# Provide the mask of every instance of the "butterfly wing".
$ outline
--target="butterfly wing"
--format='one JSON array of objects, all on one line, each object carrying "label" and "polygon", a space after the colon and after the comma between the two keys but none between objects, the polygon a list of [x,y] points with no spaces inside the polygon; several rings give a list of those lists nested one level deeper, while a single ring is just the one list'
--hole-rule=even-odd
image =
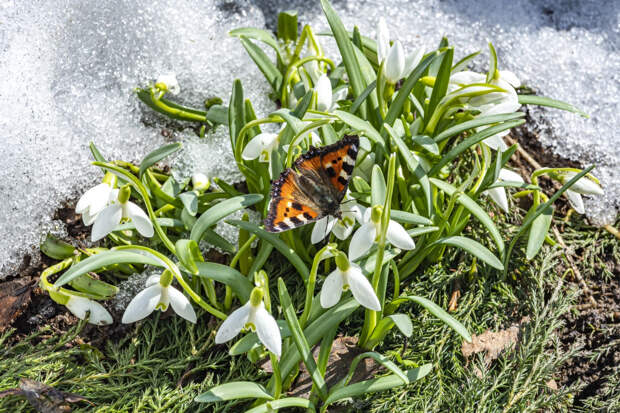
[{"label": "butterfly wing", "polygon": [[322,216],[319,209],[313,201],[307,197],[299,187],[298,183],[297,176],[293,170],[289,168],[282,173],[278,180],[273,183],[271,194],[271,200],[268,214],[264,221],[265,229],[270,232],[280,232],[295,228],[320,219]]},{"label": "butterfly wing", "polygon": [[338,202],[344,198],[355,164],[359,148],[359,138],[356,136],[348,135],[339,141],[333,144],[319,148],[312,148],[306,153],[296,160],[295,165],[302,173],[318,175],[325,185],[331,188]]}]

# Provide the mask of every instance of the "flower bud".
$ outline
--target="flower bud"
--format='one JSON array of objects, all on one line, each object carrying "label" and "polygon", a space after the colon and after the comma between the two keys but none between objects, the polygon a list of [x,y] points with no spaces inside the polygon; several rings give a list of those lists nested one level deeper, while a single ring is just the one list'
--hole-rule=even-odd
[{"label": "flower bud", "polygon": [[173,276],[172,272],[166,269],[167,270],[164,270],[160,277],[159,282],[159,284],[163,287],[169,287],[172,282]]},{"label": "flower bud", "polygon": [[260,305],[262,301],[263,297],[263,292],[262,288],[258,287],[255,287],[252,291],[250,297],[250,302],[251,306],[256,307]]},{"label": "flower bud", "polygon": [[335,256],[335,261],[337,266],[340,271],[345,272],[349,269],[350,265],[349,261],[347,257],[342,251],[338,251]]},{"label": "flower bud", "polygon": [[[585,176],[574,183],[570,188],[571,190],[580,194],[591,195],[603,195],[604,193],[603,189],[594,181]],[[577,173],[570,171],[565,173],[562,179],[563,183],[567,182],[574,177]]]},{"label": "flower bud", "polygon": [[191,176],[192,184],[192,185],[194,189],[200,191],[204,191],[208,189],[210,185],[209,179],[208,178],[205,174],[200,173],[196,173]]},{"label": "flower bud", "polygon": [[118,194],[118,198],[117,198],[119,203],[122,204],[126,203],[129,200],[131,192],[131,188],[129,184],[128,184],[126,185],[125,185],[120,189]]},{"label": "flower bud", "polygon": [[317,98],[317,110],[322,111],[327,111],[331,108],[332,104],[332,88],[331,83],[329,79],[326,75],[321,75],[319,78],[315,87]]}]

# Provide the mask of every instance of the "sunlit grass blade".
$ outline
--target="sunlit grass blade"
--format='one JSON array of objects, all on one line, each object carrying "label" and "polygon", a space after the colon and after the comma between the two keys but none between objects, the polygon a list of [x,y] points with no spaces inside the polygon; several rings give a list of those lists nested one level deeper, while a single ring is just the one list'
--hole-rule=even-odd
[{"label": "sunlit grass blade", "polygon": [[379,133],[369,122],[356,116],[344,111],[336,110],[332,114],[348,125],[353,129],[360,132],[376,144],[377,144],[385,151],[387,151],[383,137]]},{"label": "sunlit grass blade", "polygon": [[503,270],[503,265],[500,259],[498,258],[484,246],[475,240],[462,236],[450,236],[452,237],[443,238],[436,241],[428,247],[439,244],[443,245],[447,245],[460,248],[466,251],[495,268],[499,270]]},{"label": "sunlit grass blade", "polygon": [[425,217],[408,212],[404,211],[396,210],[392,209],[390,218],[396,221],[404,224],[423,225],[432,225],[433,223],[431,220]]},{"label": "sunlit grass blade", "polygon": [[[289,397],[287,398],[283,398],[267,402],[263,404],[253,408],[245,411],[245,413],[271,413],[278,410],[283,409],[298,407],[299,408],[308,409],[311,411],[315,411],[314,404],[309,400],[305,398],[297,397]],[[282,411],[288,411],[287,409]]]},{"label": "sunlit grass blade", "polygon": [[250,57],[255,63],[275,92],[279,92],[282,81],[282,75],[276,66],[263,51],[263,50],[251,41],[243,36],[241,36],[240,41]]},{"label": "sunlit grass blade", "polygon": [[182,147],[181,142],[175,143],[163,146],[147,154],[141,163],[139,169],[139,177],[141,178],[145,170],[151,166],[177,151]]},{"label": "sunlit grass blade", "polygon": [[239,381],[235,382],[231,382],[216,386],[196,397],[194,400],[199,403],[210,402],[214,402],[234,400],[248,398],[253,398],[273,400],[273,398],[262,385],[253,382],[243,381]]},{"label": "sunlit grass blade", "polygon": [[525,113],[521,112],[517,112],[513,113],[493,115],[477,117],[474,119],[460,123],[447,129],[436,135],[433,139],[438,143],[457,135],[465,131],[479,127],[507,121],[525,117]]},{"label": "sunlit grass blade", "polygon": [[222,283],[229,286],[242,302],[248,301],[253,285],[251,282],[238,271],[228,266],[211,262],[196,262],[197,274],[199,276],[208,278]]},{"label": "sunlit grass blade", "polygon": [[448,89],[452,65],[453,55],[453,48],[448,48],[439,55],[441,62],[435,81],[429,103],[425,112],[425,122],[428,122],[442,98],[445,96]]},{"label": "sunlit grass blade", "polygon": [[524,104],[522,105],[531,104],[541,106],[545,106],[568,111],[578,114],[585,118],[589,118],[589,115],[580,109],[568,103],[561,101],[541,96],[531,95],[519,95],[518,97],[519,103]]},{"label": "sunlit grass blade", "polygon": [[407,296],[396,299],[395,302],[399,302],[402,300],[406,301],[407,300],[414,302],[420,305],[451,328],[467,341],[471,343],[472,339],[471,336],[467,329],[461,323],[432,301],[426,298],[418,296]]},{"label": "sunlit grass blade", "polygon": [[548,233],[551,224],[553,219],[553,208],[549,207],[532,222],[529,233],[526,250],[526,258],[528,261],[534,258],[540,250]]},{"label": "sunlit grass blade", "polygon": [[386,193],[387,191],[386,184],[381,168],[377,164],[373,165],[371,181],[371,206],[381,205],[381,206],[385,203]]}]

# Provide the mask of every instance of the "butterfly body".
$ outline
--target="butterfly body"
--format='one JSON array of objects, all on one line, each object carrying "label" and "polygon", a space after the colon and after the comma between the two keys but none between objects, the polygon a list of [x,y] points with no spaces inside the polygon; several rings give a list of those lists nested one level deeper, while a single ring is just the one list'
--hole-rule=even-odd
[{"label": "butterfly body", "polygon": [[296,160],[292,168],[286,169],[272,185],[271,198],[268,215],[265,220],[265,230],[272,232],[280,232],[304,225],[330,215],[337,218],[341,217],[340,204],[345,195],[354,166],[359,146],[359,138],[355,136],[346,136],[334,144],[319,148],[312,147]]}]

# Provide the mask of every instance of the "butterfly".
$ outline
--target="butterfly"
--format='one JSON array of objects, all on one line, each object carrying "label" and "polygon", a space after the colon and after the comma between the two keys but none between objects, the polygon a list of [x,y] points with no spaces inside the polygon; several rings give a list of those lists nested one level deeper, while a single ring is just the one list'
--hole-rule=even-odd
[{"label": "butterfly", "polygon": [[278,179],[272,183],[271,198],[268,214],[264,221],[265,229],[270,232],[280,232],[295,228],[318,220],[328,215],[341,219],[340,204],[345,195],[355,164],[359,147],[359,138],[355,136],[347,136],[333,144],[318,148],[311,146],[309,150],[295,161],[293,167],[283,171]]}]

